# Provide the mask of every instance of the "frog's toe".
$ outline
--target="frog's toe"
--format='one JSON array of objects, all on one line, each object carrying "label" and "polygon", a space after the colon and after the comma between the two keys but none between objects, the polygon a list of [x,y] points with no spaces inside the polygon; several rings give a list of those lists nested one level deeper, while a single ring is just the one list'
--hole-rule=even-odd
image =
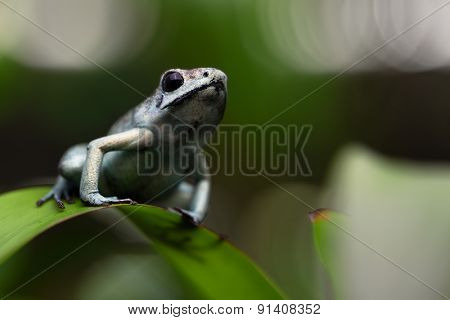
[{"label": "frog's toe", "polygon": [[115,204],[136,204],[136,202],[131,199],[120,199],[117,197],[113,196],[109,197],[105,197],[98,193],[91,193],[83,198],[82,197],[83,201],[90,205],[97,206],[105,206]]},{"label": "frog's toe", "polygon": [[104,197],[97,192],[93,192],[85,195],[81,194],[81,198],[84,203],[91,206],[105,206],[109,204],[108,200],[109,199]]},{"label": "frog's toe", "polygon": [[183,221],[189,225],[193,226],[197,226],[202,222],[197,219],[195,214],[192,212],[188,210],[183,209],[178,207],[169,207],[168,210],[173,212],[178,213],[181,215]]},{"label": "frog's toe", "polygon": [[36,202],[36,206],[40,207],[41,206],[50,199],[52,198],[53,194],[53,190],[52,190],[49,192],[44,196],[38,200]]},{"label": "frog's toe", "polygon": [[53,197],[55,202],[60,209],[65,209],[65,206],[61,198],[62,192],[56,191],[55,190]]},{"label": "frog's toe", "polygon": [[59,192],[55,192],[54,190],[49,191],[44,197],[40,198],[36,203],[36,206],[40,207],[41,206],[46,202],[52,198],[53,198],[55,202],[60,209],[65,209],[65,206],[61,199],[61,195]]},{"label": "frog's toe", "polygon": [[63,209],[65,209],[65,205],[64,204],[61,200],[56,200],[55,198],[56,205],[57,203],[58,208]]},{"label": "frog's toe", "polygon": [[134,205],[138,203],[133,200],[128,198],[122,199],[120,199],[116,197],[109,197],[111,198],[107,198],[109,203],[112,204],[130,204]]}]

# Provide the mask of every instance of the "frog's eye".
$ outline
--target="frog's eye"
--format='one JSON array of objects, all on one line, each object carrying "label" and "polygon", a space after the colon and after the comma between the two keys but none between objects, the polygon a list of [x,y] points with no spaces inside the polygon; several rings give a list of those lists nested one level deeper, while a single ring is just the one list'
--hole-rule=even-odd
[{"label": "frog's eye", "polygon": [[166,92],[171,92],[177,89],[183,85],[184,81],[183,77],[180,73],[175,71],[172,71],[165,74],[162,80],[162,89]]}]

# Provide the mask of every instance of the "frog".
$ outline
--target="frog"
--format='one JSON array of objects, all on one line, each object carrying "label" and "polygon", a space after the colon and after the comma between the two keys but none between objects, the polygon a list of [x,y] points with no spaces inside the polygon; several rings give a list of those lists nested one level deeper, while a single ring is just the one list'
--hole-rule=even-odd
[{"label": "frog", "polygon": [[[153,94],[127,112],[113,124],[107,134],[88,143],[83,143],[72,146],[62,156],[58,165],[58,175],[51,190],[35,203],[39,207],[52,199],[61,211],[73,202],[73,195],[78,196],[86,206],[108,206],[116,204],[133,204],[142,203],[158,205],[179,213],[195,224],[203,222],[207,214],[211,187],[211,178],[207,159],[204,148],[222,120],[225,112],[227,96],[227,75],[221,70],[214,68],[205,68],[183,69],[176,68],[165,71],[161,76],[159,84]],[[188,156],[183,156],[183,150],[189,150]]]}]

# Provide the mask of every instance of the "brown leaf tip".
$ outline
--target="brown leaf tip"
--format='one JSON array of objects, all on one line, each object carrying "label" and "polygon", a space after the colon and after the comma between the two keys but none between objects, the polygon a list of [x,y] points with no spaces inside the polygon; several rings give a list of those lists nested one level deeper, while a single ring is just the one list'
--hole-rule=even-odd
[{"label": "brown leaf tip", "polygon": [[328,213],[329,209],[327,208],[319,208],[309,213],[309,217],[312,223],[318,222],[320,220],[324,220],[328,219]]}]

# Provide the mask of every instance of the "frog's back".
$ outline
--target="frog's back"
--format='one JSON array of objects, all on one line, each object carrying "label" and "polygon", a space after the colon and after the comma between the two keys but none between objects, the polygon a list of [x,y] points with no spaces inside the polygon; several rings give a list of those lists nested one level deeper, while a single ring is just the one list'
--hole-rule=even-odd
[{"label": "frog's back", "polygon": [[115,122],[109,130],[108,135],[122,132],[138,127],[150,127],[159,118],[159,109],[154,107],[159,103],[161,99],[152,95],[140,104],[126,113]]}]

